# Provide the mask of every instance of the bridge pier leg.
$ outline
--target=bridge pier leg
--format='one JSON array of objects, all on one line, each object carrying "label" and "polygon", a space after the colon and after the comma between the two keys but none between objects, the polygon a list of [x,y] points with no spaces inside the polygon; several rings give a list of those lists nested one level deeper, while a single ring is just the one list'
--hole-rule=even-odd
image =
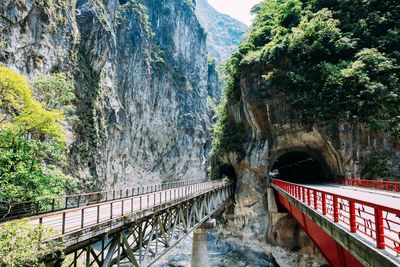
[{"label": "bridge pier leg", "polygon": [[191,267],[208,267],[208,253],[206,239],[206,226],[207,225],[203,224],[193,231],[193,235],[192,254],[192,258]]}]

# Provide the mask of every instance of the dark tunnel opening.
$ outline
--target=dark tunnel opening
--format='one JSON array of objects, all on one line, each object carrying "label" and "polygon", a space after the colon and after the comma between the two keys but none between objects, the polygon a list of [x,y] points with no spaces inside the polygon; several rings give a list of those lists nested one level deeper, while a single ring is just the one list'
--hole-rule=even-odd
[{"label": "dark tunnel opening", "polygon": [[223,165],[218,167],[220,172],[219,178],[221,179],[225,177],[229,177],[228,178],[236,183],[237,179],[236,173],[234,167],[229,165]]},{"label": "dark tunnel opening", "polygon": [[275,161],[271,169],[270,176],[274,178],[296,183],[320,183],[325,181],[328,177],[329,173],[322,159],[320,159],[316,156],[306,152],[300,151],[292,151],[282,155],[277,159]]}]

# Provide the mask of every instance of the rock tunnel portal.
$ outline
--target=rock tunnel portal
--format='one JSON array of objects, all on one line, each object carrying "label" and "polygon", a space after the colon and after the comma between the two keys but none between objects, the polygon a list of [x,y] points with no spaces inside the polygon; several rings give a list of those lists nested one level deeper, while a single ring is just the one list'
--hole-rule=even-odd
[{"label": "rock tunnel portal", "polygon": [[326,181],[329,175],[329,172],[323,159],[323,158],[314,153],[312,153],[301,151],[290,151],[279,156],[273,163],[270,173],[270,177],[279,179],[291,182],[300,183],[320,183]]}]

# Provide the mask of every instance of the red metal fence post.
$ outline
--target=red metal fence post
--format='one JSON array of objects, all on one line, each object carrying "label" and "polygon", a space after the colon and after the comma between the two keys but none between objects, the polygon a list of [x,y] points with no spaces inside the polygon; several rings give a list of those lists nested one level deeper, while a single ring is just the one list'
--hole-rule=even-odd
[{"label": "red metal fence post", "polygon": [[305,188],[304,187],[301,188],[302,190],[301,194],[302,192],[302,202],[305,202]]},{"label": "red metal fence post", "polygon": [[313,191],[314,205],[314,209],[317,210],[318,208],[317,195],[317,191],[315,190]]},{"label": "red metal fence post", "polygon": [[321,192],[322,202],[322,214],[325,215],[326,215],[326,209],[327,211],[326,206],[326,194],[323,192]]},{"label": "red metal fence post", "polygon": [[307,190],[307,200],[308,206],[311,206],[311,201],[310,197],[311,195],[309,187]]},{"label": "red metal fence post", "polygon": [[334,215],[333,213],[334,217],[333,215],[334,218],[334,222],[338,222],[339,220],[338,204],[338,200],[337,196],[333,196],[333,205]]},{"label": "red metal fence post", "polygon": [[376,234],[376,240],[377,248],[382,249],[386,248],[385,247],[384,227],[383,218],[383,213],[381,209],[375,208],[375,224],[376,230],[375,228]]},{"label": "red metal fence post", "polygon": [[349,201],[349,214],[350,230],[353,233],[357,232],[356,231],[356,218],[355,209],[355,205],[354,201]]}]

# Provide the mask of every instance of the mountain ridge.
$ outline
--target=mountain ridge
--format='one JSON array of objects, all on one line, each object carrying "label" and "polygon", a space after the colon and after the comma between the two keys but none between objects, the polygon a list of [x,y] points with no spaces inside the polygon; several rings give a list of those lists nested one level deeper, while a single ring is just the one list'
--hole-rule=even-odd
[{"label": "mountain ridge", "polygon": [[221,63],[226,59],[238,48],[242,37],[247,30],[247,26],[240,21],[228,15],[219,12],[209,4],[207,0],[196,0],[196,15],[200,23],[207,33],[207,46],[209,53],[209,55],[215,59],[217,63]]}]

